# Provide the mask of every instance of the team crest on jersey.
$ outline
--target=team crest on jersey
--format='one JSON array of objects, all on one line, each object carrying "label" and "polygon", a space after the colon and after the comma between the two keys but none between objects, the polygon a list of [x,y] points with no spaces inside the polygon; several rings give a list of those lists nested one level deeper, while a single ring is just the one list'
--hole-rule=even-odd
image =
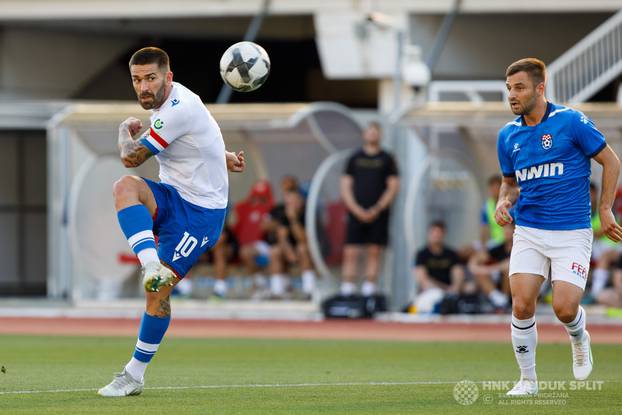
[{"label": "team crest on jersey", "polygon": [[546,150],[551,148],[553,144],[553,139],[551,134],[544,134],[541,138],[542,147]]}]

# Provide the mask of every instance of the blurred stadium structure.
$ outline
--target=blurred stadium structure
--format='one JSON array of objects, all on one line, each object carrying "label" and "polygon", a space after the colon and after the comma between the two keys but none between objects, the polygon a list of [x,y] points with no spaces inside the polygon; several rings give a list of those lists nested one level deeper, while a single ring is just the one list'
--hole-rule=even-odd
[{"label": "blurred stadium structure", "polygon": [[[358,145],[361,126],[369,119],[380,119],[385,127],[385,144],[398,158],[403,188],[394,206],[391,246],[386,255],[381,285],[389,295],[394,310],[409,301],[414,289],[410,271],[415,250],[423,245],[426,226],[432,219],[445,219],[453,246],[465,245],[477,238],[478,213],[484,198],[486,176],[498,171],[494,144],[498,129],[512,117],[505,104],[504,70],[508,63],[522,56],[537,55],[551,66],[549,98],[572,103],[592,117],[619,154],[622,150],[622,95],[619,87],[622,71],[622,1],[566,0],[560,13],[558,0],[491,1],[487,0],[457,1],[271,1],[257,39],[270,53],[274,69],[267,84],[254,94],[234,94],[230,105],[213,105],[221,86],[216,63],[227,45],[241,39],[253,15],[261,11],[262,1],[84,1],[0,1],[0,264],[0,296],[45,296],[76,301],[98,297],[120,284],[136,267],[118,260],[129,249],[117,227],[110,192],[113,181],[126,171],[116,157],[116,127],[128,115],[148,116],[135,104],[127,73],[127,59],[134,49],[149,44],[160,45],[170,53],[176,78],[201,95],[220,124],[229,149],[244,149],[249,157],[249,172],[231,178],[231,200],[239,201],[256,179],[269,179],[275,187],[282,174],[292,173],[311,183],[306,217],[313,257],[323,279],[319,287],[323,296],[337,286],[343,213],[339,200],[338,181],[347,151]],[[422,68],[428,69],[431,82],[412,85],[401,81]],[[139,174],[154,177],[155,161],[138,169]]]},{"label": "blurred stadium structure", "polygon": [[[125,280],[135,271],[136,265],[118,260],[120,256],[131,255],[125,238],[116,225],[116,215],[110,204],[110,185],[128,171],[119,163],[116,143],[110,139],[118,128],[118,120],[142,112],[136,104],[82,104],[68,107],[56,116],[49,125],[48,132],[50,160],[50,176],[56,178],[50,189],[50,268],[48,280],[48,295],[52,297],[80,299],[100,297]],[[277,188],[281,177],[293,171],[301,178],[311,178],[324,158],[340,149],[350,148],[359,142],[360,127],[346,108],[338,104],[316,103],[307,105],[294,104],[252,105],[215,105],[209,107],[220,126],[229,148],[244,150],[249,157],[249,170],[244,174],[231,176],[231,199],[240,200],[257,179],[274,180],[273,187]],[[157,161],[152,160],[136,169],[135,174],[157,180]]]}]

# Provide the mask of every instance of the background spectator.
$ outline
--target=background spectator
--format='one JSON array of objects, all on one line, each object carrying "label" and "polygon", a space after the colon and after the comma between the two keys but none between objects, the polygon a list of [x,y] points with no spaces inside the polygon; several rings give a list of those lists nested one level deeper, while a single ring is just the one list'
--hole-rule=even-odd
[{"label": "background spectator", "polygon": [[304,295],[310,298],[314,290],[316,277],[308,248],[306,232],[304,227],[305,219],[305,202],[301,193],[296,189],[285,191],[282,209],[275,209],[270,216],[277,222],[276,235],[276,243],[272,245],[270,252],[270,268],[271,272],[270,287],[272,296],[279,298],[286,294],[288,283],[285,274],[285,270],[297,265],[301,270],[302,288]]},{"label": "background spectator", "polygon": [[341,180],[341,195],[348,212],[347,234],[343,257],[341,295],[352,295],[356,288],[355,284],[358,258],[364,247],[366,260],[365,279],[361,292],[365,296],[373,295],[376,291],[376,283],[379,271],[381,254],[388,241],[389,209],[399,189],[399,181],[397,168],[394,158],[381,148],[381,129],[379,124],[374,122],[369,124],[363,133],[363,146],[350,157]]},{"label": "background spectator", "polygon": [[253,274],[255,290],[262,291],[267,284],[266,279],[259,271],[268,265],[269,257],[269,246],[265,240],[270,227],[270,213],[274,206],[274,202],[271,185],[267,180],[259,180],[251,187],[248,197],[234,206],[236,221],[232,231],[240,243],[239,256],[248,276]]},{"label": "background spectator", "polygon": [[620,256],[619,250],[620,245],[610,240],[604,233],[601,226],[598,204],[598,187],[591,181],[590,186],[591,210],[591,219],[593,234],[592,260],[595,264],[592,274],[592,281],[590,291],[590,295],[592,299],[596,299],[608,283],[610,274],[610,268],[617,263]]},{"label": "background spectator", "polygon": [[502,180],[500,175],[494,175],[489,177],[488,182],[488,197],[483,207],[482,206],[481,216],[480,237],[481,249],[485,251],[487,247],[501,245],[505,241],[503,228],[497,224],[494,218],[495,210],[499,195],[500,188]]},{"label": "background spectator", "polygon": [[213,295],[218,298],[225,298],[228,293],[228,287],[226,279],[229,275],[230,265],[237,261],[239,245],[235,236],[232,232],[230,226],[226,224],[216,245],[202,255],[186,277],[175,287],[178,294],[185,296],[190,296],[195,289],[200,289],[194,284],[197,282],[196,278],[214,276],[215,278],[213,289]]},{"label": "background spectator", "polygon": [[416,299],[415,304],[418,312],[428,312],[433,311],[435,305],[439,303],[446,294],[460,294],[465,277],[464,269],[456,252],[445,245],[444,241],[446,230],[444,222],[436,221],[430,225],[427,237],[427,245],[416,254],[414,273],[419,293]]},{"label": "background spectator", "polygon": [[229,264],[236,261],[239,254],[239,245],[237,239],[229,226],[225,226],[217,243],[211,250],[206,252],[214,267],[214,273],[216,279],[213,292],[216,297],[225,298],[228,290],[226,279],[229,274]]},{"label": "background spectator", "polygon": [[513,241],[514,224],[503,227],[504,237],[504,242],[476,253],[469,259],[468,268],[473,275],[478,286],[487,297],[494,307],[500,309],[504,309],[508,306],[509,292],[509,262]]},{"label": "background spectator", "polygon": [[598,294],[595,298],[598,303],[604,305],[611,307],[622,308],[622,257],[616,265],[616,268],[613,273],[612,282],[612,287],[604,287]]}]

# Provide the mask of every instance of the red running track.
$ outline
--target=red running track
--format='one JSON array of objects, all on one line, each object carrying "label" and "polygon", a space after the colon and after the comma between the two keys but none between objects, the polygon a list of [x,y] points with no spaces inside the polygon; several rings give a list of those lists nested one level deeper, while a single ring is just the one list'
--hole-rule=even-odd
[{"label": "red running track", "polygon": [[[318,322],[303,322],[250,320],[204,320],[173,318],[168,335],[183,337],[208,338],[253,338],[300,339],[374,340],[419,341],[487,341],[510,342],[509,325],[496,323],[491,324],[479,323],[464,324],[439,322],[429,323],[402,323],[361,320],[357,321],[346,321],[334,320]],[[56,318],[2,317],[0,321],[0,334],[57,335],[118,336],[135,336],[140,322],[136,319],[110,318]],[[610,344],[622,344],[622,326],[587,324],[593,343]],[[539,342],[568,342],[567,334],[561,325],[547,324],[539,324],[538,328]]]}]

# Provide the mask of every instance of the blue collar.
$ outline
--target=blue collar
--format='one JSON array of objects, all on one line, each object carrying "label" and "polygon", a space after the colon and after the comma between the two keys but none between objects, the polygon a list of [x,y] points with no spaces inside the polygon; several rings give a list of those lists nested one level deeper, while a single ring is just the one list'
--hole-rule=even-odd
[{"label": "blue collar", "polygon": [[546,121],[548,118],[553,108],[553,104],[551,102],[547,101],[547,105],[546,110],[540,122],[537,124],[533,126],[528,126],[525,121],[523,115],[520,116],[522,126],[535,127],[540,124]]}]

